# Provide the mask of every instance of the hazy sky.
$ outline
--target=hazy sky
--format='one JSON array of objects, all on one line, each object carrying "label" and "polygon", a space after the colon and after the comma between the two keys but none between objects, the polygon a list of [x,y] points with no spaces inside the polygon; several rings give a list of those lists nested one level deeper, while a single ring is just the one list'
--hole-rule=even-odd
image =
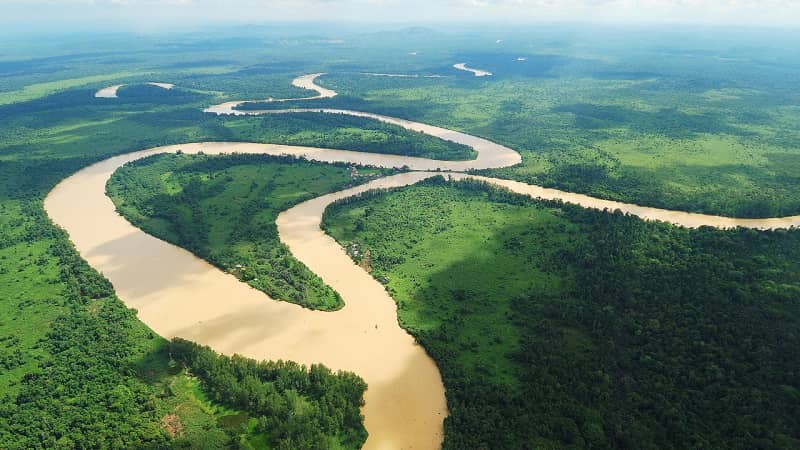
[{"label": "hazy sky", "polygon": [[637,22],[669,22],[800,26],[800,0],[259,0],[0,0],[0,24],[19,27],[40,24],[102,24],[125,28],[156,29],[172,25],[192,26],[211,23],[296,21],[301,20],[338,22],[351,21],[400,22],[496,21],[533,22],[548,21]]}]

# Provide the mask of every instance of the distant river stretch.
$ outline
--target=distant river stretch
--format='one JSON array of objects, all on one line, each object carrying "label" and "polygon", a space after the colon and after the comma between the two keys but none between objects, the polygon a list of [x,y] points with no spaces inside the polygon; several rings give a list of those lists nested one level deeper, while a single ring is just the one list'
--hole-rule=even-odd
[{"label": "distant river stretch", "polygon": [[[506,167],[522,162],[518,152],[482,138],[426,124],[365,112],[331,109],[299,109],[244,111],[235,108],[245,102],[230,102],[208,108],[206,112],[216,114],[248,115],[314,112],[366,117],[473,147],[478,156],[472,161],[442,161],[420,158],[318,148],[265,144],[222,142],[202,142],[155,148],[113,157],[90,166],[65,179],[48,194],[44,206],[51,219],[66,230],[83,258],[112,282],[119,298],[129,307],[137,309],[139,318],[164,338],[184,337],[229,355],[234,353],[261,360],[292,360],[303,364],[322,363],[335,370],[349,370],[361,376],[368,384],[363,411],[369,436],[364,449],[437,449],[443,440],[443,421],[447,414],[444,386],[435,363],[405,330],[398,326],[395,303],[381,284],[350,260],[343,249],[320,229],[321,215],[329,203],[370,189],[406,186],[439,174],[435,170],[447,171],[453,179],[478,179],[535,198],[558,199],[586,207],[621,211],[650,220],[658,220],[689,227],[708,226],[724,228],[739,226],[762,229],[800,226],[800,216],[769,219],[739,219],[659,209],[605,200],[512,181],[464,174],[467,170]],[[122,164],[159,153],[178,152],[190,153],[243,153],[304,156],[308,160],[410,168],[411,172],[378,179],[367,184],[314,198],[279,214],[277,221],[280,238],[293,254],[342,296],[346,307],[336,312],[312,311],[287,302],[276,301],[178,247],[148,235],[122,218],[104,192],[108,179]],[[336,92],[314,84],[320,73],[295,78],[293,85],[316,91],[318,95],[295,101],[334,97]],[[119,86],[100,91],[107,96]],[[276,103],[288,99],[267,99]]]}]

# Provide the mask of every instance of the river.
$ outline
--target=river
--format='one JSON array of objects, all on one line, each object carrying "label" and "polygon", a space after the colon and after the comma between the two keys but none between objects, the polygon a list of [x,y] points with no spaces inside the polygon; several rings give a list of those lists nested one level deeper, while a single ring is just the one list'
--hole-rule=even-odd
[{"label": "river", "polygon": [[[370,189],[406,186],[437,174],[437,169],[456,179],[475,178],[534,198],[557,199],[591,208],[618,210],[652,220],[660,220],[689,227],[708,226],[718,227],[785,228],[800,225],[800,216],[769,219],[739,219],[666,210],[611,201],[505,180],[463,174],[466,170],[511,166],[522,161],[518,152],[482,138],[439,127],[371,113],[331,109],[308,109],[239,111],[234,108],[243,102],[231,102],[206,109],[217,114],[277,114],[291,112],[315,112],[366,117],[474,147],[478,155],[474,161],[439,161],[420,158],[329,149],[253,143],[207,142],[160,147],[109,158],[83,169],[59,183],[45,199],[45,209],[54,222],[65,229],[83,258],[112,282],[119,298],[128,306],[137,310],[139,318],[161,336],[187,338],[226,354],[236,353],[253,358],[293,360],[303,364],[322,363],[333,369],[354,371],[368,382],[363,411],[369,436],[364,449],[435,449],[441,445],[447,411],[444,386],[435,363],[405,330],[398,326],[395,303],[380,284],[353,262],[339,245],[320,229],[321,214],[329,203]],[[178,247],[148,235],[122,218],[104,192],[108,179],[121,165],[150,155],[179,151],[186,153],[248,153],[301,156],[320,162],[342,162],[388,167],[406,167],[413,171],[379,179],[357,187],[308,200],[280,214],[277,221],[280,238],[294,255],[341,295],[346,307],[336,312],[311,311],[286,302],[276,301]],[[317,90],[320,95],[306,99],[329,97],[337,94],[313,84],[319,73],[295,79],[295,85]]]}]

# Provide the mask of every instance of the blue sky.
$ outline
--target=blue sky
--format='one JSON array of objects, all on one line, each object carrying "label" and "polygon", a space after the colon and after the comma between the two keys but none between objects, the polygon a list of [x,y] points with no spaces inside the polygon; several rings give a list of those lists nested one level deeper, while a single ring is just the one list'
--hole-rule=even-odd
[{"label": "blue sky", "polygon": [[153,29],[174,26],[195,26],[213,23],[250,23],[303,20],[340,22],[348,21],[399,22],[497,21],[530,22],[632,22],[636,23],[667,22],[737,25],[761,25],[800,26],[800,0],[0,0],[0,24],[21,27],[39,24],[85,25],[102,24],[113,27]]}]

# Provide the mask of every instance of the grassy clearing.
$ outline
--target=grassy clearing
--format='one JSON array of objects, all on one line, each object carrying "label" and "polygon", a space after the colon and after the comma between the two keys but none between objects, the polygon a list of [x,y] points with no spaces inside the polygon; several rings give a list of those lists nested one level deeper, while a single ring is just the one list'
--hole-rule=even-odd
[{"label": "grassy clearing", "polygon": [[102,75],[94,75],[48,82],[38,83],[26,86],[20,90],[5,92],[0,92],[0,105],[22,102],[38,99],[54,93],[97,83],[135,76],[140,74],[133,72],[119,72],[115,73]]},{"label": "grassy clearing", "polygon": [[60,298],[63,292],[57,282],[59,278],[59,269],[56,261],[49,258],[48,249],[51,243],[46,241],[33,246],[16,245],[0,249],[0,297],[3,301],[0,305],[0,360],[0,386],[8,386],[7,392],[14,394],[20,389],[17,383],[21,376],[31,371],[45,357],[45,353],[37,345],[40,337],[39,333],[31,333],[29,327],[40,330],[49,328],[51,322],[65,312]]},{"label": "grassy clearing", "polygon": [[[389,195],[380,202],[364,202],[334,215],[325,222],[326,230],[347,248],[353,244],[371,249],[373,274],[378,279],[388,278],[387,288],[398,303],[400,325],[418,336],[455,326],[463,326],[465,330],[452,336],[454,348],[469,349],[458,354],[459,362],[469,373],[485,373],[498,384],[516,386],[518,382],[514,366],[507,356],[519,350],[520,338],[515,327],[502,325],[511,313],[510,301],[519,291],[540,290],[554,295],[561,292],[565,280],[541,270],[531,254],[507,252],[505,243],[491,238],[505,229],[527,230],[521,243],[531,248],[537,243],[538,233],[560,231],[540,252],[552,252],[576,238],[573,227],[548,210],[525,209],[506,204],[487,202],[484,196],[433,186],[422,186]],[[481,291],[480,299],[472,296],[475,291]],[[488,332],[494,339],[484,339]],[[486,284],[487,280],[503,281]]]},{"label": "grassy clearing", "polygon": [[379,122],[371,119],[340,115],[305,113],[278,116],[267,115],[260,118],[227,122],[225,126],[238,135],[251,135],[268,134],[271,142],[305,146],[320,147],[388,154],[395,154],[444,160],[464,160],[473,159],[478,155],[469,147],[404,129],[398,126]]}]

